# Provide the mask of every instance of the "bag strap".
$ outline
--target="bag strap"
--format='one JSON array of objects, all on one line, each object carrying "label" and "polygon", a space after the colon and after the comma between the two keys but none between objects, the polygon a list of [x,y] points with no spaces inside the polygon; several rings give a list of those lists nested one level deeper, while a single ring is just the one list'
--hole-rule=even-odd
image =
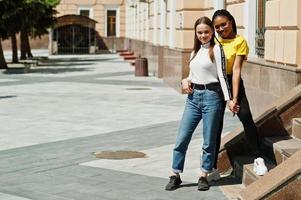
[{"label": "bag strap", "polygon": [[226,72],[226,59],[222,44],[220,42],[217,38],[215,38],[216,40],[219,44],[221,55],[221,62],[223,75],[225,80],[229,95],[229,96],[232,101],[232,95],[228,79]]}]

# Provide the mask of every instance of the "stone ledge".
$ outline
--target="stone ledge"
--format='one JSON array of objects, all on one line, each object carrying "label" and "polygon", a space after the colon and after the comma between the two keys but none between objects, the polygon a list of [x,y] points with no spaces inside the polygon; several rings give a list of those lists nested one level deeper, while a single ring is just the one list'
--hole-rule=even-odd
[{"label": "stone ledge", "polygon": [[37,66],[39,61],[38,60],[34,60],[30,59],[31,60],[19,60],[19,63],[27,65],[30,65],[30,67],[34,67]]},{"label": "stone ledge", "polygon": [[12,64],[7,64],[7,70],[6,68],[5,73],[10,74],[15,74],[28,73],[30,70],[31,65],[27,63],[23,64],[25,63],[10,63]]},{"label": "stone ledge", "polygon": [[266,150],[268,155],[269,153],[269,157],[274,158],[277,163],[278,164],[282,163],[284,160],[291,156],[298,151],[301,150],[301,141],[300,141],[289,136],[284,136],[280,137],[268,137],[264,138],[264,143],[266,146]]},{"label": "stone ledge", "polygon": [[266,61],[265,59],[257,58],[248,58],[248,60],[246,62],[254,64],[256,64],[268,67],[273,68],[289,71],[295,72],[297,73],[301,73],[301,67],[290,65],[283,64],[270,62],[271,61]]},{"label": "stone ledge", "polygon": [[297,139],[301,140],[301,118],[294,118],[292,121],[292,136],[296,138]]},{"label": "stone ledge", "polygon": [[[268,197],[278,192],[281,188],[292,180],[296,179],[301,173],[301,165],[300,167],[301,159],[301,150],[299,150],[299,151],[282,163],[273,169],[266,175],[256,181],[245,188],[240,192],[240,199],[245,200],[254,200],[266,198],[268,199]],[[301,192],[299,189],[299,193]],[[300,178],[299,181],[300,183]]]}]

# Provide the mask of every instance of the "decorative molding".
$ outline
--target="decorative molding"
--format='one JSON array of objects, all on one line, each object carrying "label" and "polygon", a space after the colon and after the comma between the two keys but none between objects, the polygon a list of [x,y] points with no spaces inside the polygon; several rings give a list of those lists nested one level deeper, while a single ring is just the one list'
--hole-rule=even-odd
[{"label": "decorative molding", "polygon": [[194,28],[176,28],[176,30],[190,30],[194,31]]},{"label": "decorative molding", "polygon": [[235,0],[237,1],[227,2],[225,4],[226,6],[236,4],[244,3],[247,1],[243,0]]},{"label": "decorative molding", "polygon": [[206,11],[215,9],[212,7],[208,7],[210,8],[185,8],[176,10],[176,12],[189,11]]},{"label": "decorative molding", "polygon": [[266,26],[266,28],[265,26],[266,30],[300,30],[300,28],[296,26]]},{"label": "decorative molding", "polygon": [[301,73],[301,68],[297,67],[297,64],[290,64],[279,62],[274,61],[260,58],[248,58],[248,60],[246,62],[250,63],[264,66],[268,67],[282,70],[295,72],[297,73]]}]

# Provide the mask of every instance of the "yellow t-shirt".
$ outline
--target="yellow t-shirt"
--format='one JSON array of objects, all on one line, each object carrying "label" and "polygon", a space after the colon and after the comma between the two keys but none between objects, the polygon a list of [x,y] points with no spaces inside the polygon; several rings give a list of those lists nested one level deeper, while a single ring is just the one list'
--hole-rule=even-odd
[{"label": "yellow t-shirt", "polygon": [[236,35],[236,37],[232,39],[224,39],[220,38],[218,39],[221,44],[222,44],[223,48],[227,61],[227,70],[226,68],[227,74],[232,74],[233,65],[235,60],[236,55],[244,55],[246,60],[247,57],[249,52],[249,48],[247,43],[245,39],[241,36],[240,35]]}]

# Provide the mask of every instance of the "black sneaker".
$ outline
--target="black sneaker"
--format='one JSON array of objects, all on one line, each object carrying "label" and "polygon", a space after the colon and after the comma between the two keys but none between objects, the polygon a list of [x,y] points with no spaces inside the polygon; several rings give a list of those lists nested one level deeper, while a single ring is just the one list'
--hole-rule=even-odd
[{"label": "black sneaker", "polygon": [[204,177],[200,177],[198,181],[198,190],[201,191],[205,191],[209,189],[209,185],[207,179]]},{"label": "black sneaker", "polygon": [[180,176],[171,176],[170,179],[169,183],[166,185],[165,190],[171,191],[176,189],[179,188],[179,187],[182,182]]}]

